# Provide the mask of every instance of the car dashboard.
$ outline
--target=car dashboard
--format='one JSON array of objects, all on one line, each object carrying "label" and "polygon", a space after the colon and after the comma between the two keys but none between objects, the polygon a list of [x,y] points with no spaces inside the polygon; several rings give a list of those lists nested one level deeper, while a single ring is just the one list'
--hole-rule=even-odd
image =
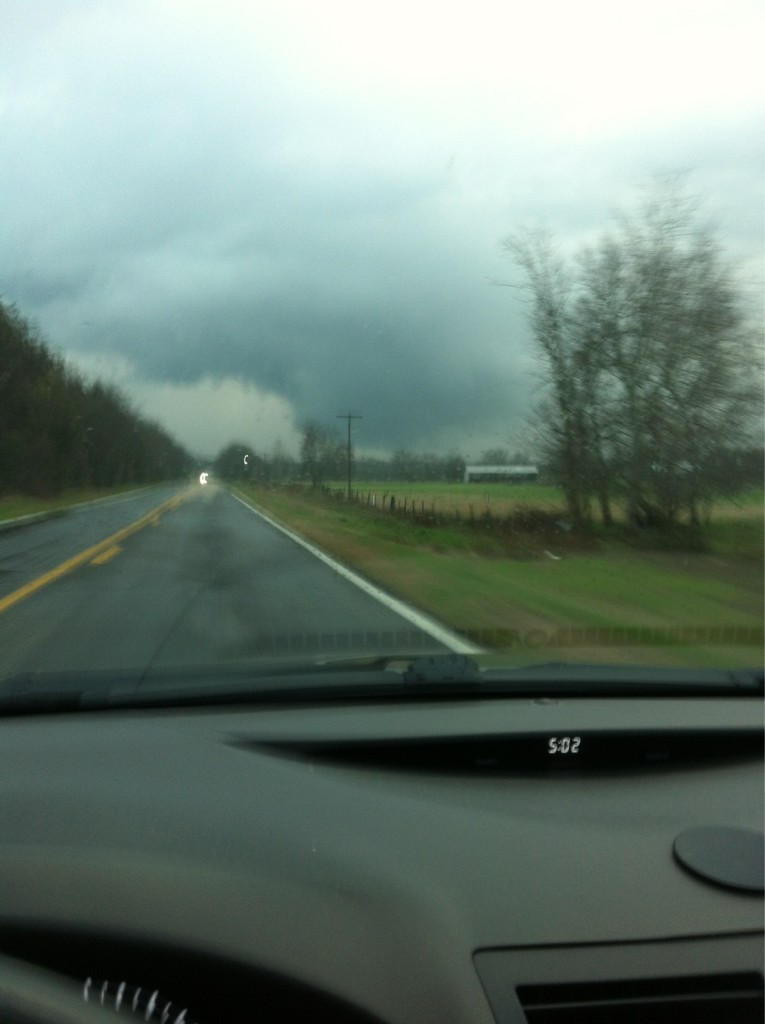
[{"label": "car dashboard", "polygon": [[452,698],[439,699],[286,701],[236,705],[22,715],[0,719],[0,954],[70,978],[80,994],[128,1013],[130,998],[143,1019],[208,1024],[247,1020],[459,1024],[763,1020],[763,727],[760,697]]}]

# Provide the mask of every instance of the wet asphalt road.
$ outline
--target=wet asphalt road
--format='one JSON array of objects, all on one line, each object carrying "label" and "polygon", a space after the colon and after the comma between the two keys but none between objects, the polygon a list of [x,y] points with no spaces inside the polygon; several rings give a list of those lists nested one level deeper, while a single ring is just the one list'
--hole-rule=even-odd
[{"label": "wet asphalt road", "polygon": [[441,644],[402,616],[350,582],[263,519],[226,490],[212,484],[154,488],[74,510],[58,518],[0,532],[0,678],[18,672],[128,669],[140,674],[185,666],[255,663],[265,657],[442,648]]}]

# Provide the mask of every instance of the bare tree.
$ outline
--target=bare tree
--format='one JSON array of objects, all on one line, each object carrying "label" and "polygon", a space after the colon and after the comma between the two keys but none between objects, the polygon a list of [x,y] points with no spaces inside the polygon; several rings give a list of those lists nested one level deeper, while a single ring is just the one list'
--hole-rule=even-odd
[{"label": "bare tree", "polygon": [[530,300],[528,317],[539,352],[548,395],[540,404],[539,419],[542,426],[543,455],[559,478],[565,494],[570,516],[577,525],[589,518],[587,483],[590,441],[586,434],[587,423],[581,375],[578,369],[579,340],[571,310],[572,281],[564,263],[554,252],[550,235],[538,232],[510,237],[504,247],[525,273]]},{"label": "bare tree", "polygon": [[547,391],[544,434],[551,465],[558,474],[574,521],[587,519],[590,497],[597,497],[604,521],[610,521],[613,496],[625,496],[629,522],[671,521],[684,509],[696,523],[701,506],[721,490],[718,468],[723,451],[732,453],[752,445],[752,423],[762,395],[751,329],[733,271],[712,234],[698,225],[694,204],[675,187],[658,187],[635,219],[624,218],[594,246],[580,253],[571,270],[555,257],[548,238],[538,235],[513,237],[504,246],[525,273],[530,302],[529,319],[542,362]]},{"label": "bare tree", "polygon": [[345,446],[338,438],[315,421],[306,421],[301,428],[300,456],[304,473],[308,476],[312,487],[320,486],[328,479],[342,477],[346,458]]}]

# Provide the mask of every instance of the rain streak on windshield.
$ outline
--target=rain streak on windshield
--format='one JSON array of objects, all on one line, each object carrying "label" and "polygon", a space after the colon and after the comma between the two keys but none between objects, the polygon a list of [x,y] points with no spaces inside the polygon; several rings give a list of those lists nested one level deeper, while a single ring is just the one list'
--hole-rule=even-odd
[{"label": "rain streak on windshield", "polygon": [[749,668],[763,664],[763,157],[762,8],[751,3],[537,4],[518,9],[489,0],[461,6],[398,0],[380,7],[340,2],[236,3],[7,0],[0,15],[0,126],[5,243],[0,254],[0,678],[28,673],[123,672],[135,678],[181,669],[258,666],[269,660],[450,652],[510,666],[549,662]]}]

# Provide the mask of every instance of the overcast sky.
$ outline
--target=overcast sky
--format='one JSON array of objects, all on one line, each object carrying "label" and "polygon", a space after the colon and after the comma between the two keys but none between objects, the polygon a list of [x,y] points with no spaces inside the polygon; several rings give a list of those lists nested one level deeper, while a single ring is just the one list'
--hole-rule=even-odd
[{"label": "overcast sky", "polygon": [[524,418],[534,404],[534,363],[518,291],[491,283],[519,277],[502,255],[501,240],[523,225],[547,225],[568,252],[604,230],[614,209],[634,203],[636,190],[658,172],[684,170],[753,291],[761,293],[763,265],[763,5],[761,0],[649,0],[620,4],[610,0],[472,0],[468,3],[344,0],[213,0],[3,0],[0,9],[0,295],[38,323],[48,340],[83,369],[119,383],[146,416],[157,419],[194,452],[211,455],[234,438],[268,451],[278,440],[294,451],[298,425],[308,417],[342,429],[338,413],[361,413],[354,440],[366,451],[458,449],[475,459],[486,446],[525,444]]}]

